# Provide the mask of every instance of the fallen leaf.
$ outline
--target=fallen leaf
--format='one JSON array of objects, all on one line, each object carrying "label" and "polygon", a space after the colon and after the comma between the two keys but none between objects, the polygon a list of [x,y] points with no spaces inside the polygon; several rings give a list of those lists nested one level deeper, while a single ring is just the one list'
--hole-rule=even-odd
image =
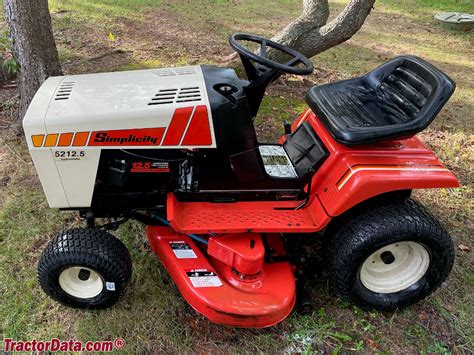
[{"label": "fallen leaf", "polygon": [[372,349],[377,349],[377,344],[374,340],[370,338],[366,338],[365,341]]},{"label": "fallen leaf", "polygon": [[424,321],[428,319],[428,318],[427,314],[423,311],[421,311],[418,316],[418,319],[419,317],[420,321]]},{"label": "fallen leaf", "polygon": [[468,252],[470,251],[470,247],[463,244],[459,244],[458,246],[459,250],[463,251]]},{"label": "fallen leaf", "polygon": [[446,309],[449,311],[454,311],[455,307],[453,305],[449,304],[445,304],[444,307]]}]

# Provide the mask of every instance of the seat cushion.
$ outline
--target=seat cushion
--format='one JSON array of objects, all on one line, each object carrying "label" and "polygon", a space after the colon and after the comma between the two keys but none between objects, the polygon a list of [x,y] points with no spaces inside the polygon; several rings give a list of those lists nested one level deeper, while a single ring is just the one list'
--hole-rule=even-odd
[{"label": "seat cushion", "polygon": [[450,78],[430,64],[415,56],[401,56],[390,61],[361,77],[313,87],[306,95],[306,101],[318,118],[338,142],[348,145],[362,144],[400,137],[410,136],[426,128],[445,104],[454,91],[455,85]]}]

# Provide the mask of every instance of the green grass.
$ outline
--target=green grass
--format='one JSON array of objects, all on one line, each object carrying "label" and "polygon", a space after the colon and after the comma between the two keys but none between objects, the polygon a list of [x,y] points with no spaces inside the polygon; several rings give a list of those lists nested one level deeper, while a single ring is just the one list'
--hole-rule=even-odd
[{"label": "green grass", "polygon": [[[36,283],[35,268],[41,252],[53,233],[60,229],[81,224],[73,214],[49,209],[24,143],[3,132],[0,150],[0,179],[11,179],[0,190],[2,209],[0,213],[0,337],[49,339],[54,336],[61,339],[94,340],[125,338],[128,352],[164,351],[169,352],[345,352],[349,351],[395,353],[436,352],[472,352],[474,345],[474,330],[472,321],[474,280],[472,252],[457,251],[455,266],[447,283],[428,299],[407,309],[389,313],[366,312],[334,297],[328,288],[328,276],[318,275],[309,291],[316,308],[313,314],[304,316],[296,313],[277,326],[262,330],[232,329],[211,324],[187,305],[146,243],[142,226],[137,223],[126,223],[116,234],[130,249],[134,264],[134,274],[131,287],[121,302],[110,309],[98,312],[73,310],[59,305],[47,298]],[[440,10],[474,12],[472,1],[380,0],[360,32],[347,42],[314,57],[316,72],[304,81],[292,75],[270,87],[255,122],[260,140],[275,141],[283,132],[283,121],[292,121],[304,108],[303,93],[310,85],[348,78],[364,73],[394,56],[407,53],[419,55],[447,72],[457,83],[457,91],[435,121],[420,137],[460,179],[463,186],[459,189],[417,191],[414,195],[427,206],[452,234],[456,246],[463,244],[472,248],[474,194],[472,160],[474,153],[473,117],[474,103],[472,34],[448,31],[436,24],[432,15]],[[126,70],[201,63],[224,65],[221,58],[231,52],[226,42],[229,34],[236,31],[247,31],[270,36],[297,16],[301,1],[281,0],[204,1],[102,0],[50,0],[55,35],[64,69],[68,73]],[[330,1],[333,13],[341,9],[346,0]],[[101,60],[89,60],[100,54],[106,54]],[[114,42],[109,39],[109,32],[115,36]],[[124,53],[111,53],[120,48]]]},{"label": "green grass", "polygon": [[162,1],[160,0],[49,0],[50,11],[53,13],[60,11],[76,11],[84,15],[94,18],[110,18],[110,16],[114,16],[137,17],[140,12],[147,8],[155,8],[161,5]]}]

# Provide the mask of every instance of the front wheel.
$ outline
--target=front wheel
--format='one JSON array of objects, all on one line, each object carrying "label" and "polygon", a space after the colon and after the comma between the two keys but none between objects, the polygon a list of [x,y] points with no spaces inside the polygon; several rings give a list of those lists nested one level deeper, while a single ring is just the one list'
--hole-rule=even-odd
[{"label": "front wheel", "polygon": [[112,235],[102,230],[77,228],[64,231],[52,239],[43,253],[38,266],[38,280],[45,293],[54,299],[66,305],[79,308],[106,308],[118,301],[124,293],[130,281],[132,273],[132,263],[130,255],[124,244]]},{"label": "front wheel", "polygon": [[389,310],[415,303],[432,293],[447,277],[452,267],[454,259],[454,250],[452,240],[444,229],[421,205],[410,199],[375,207],[352,215],[337,228],[330,230],[326,247],[326,258],[333,287],[342,297],[362,307],[380,310]]}]

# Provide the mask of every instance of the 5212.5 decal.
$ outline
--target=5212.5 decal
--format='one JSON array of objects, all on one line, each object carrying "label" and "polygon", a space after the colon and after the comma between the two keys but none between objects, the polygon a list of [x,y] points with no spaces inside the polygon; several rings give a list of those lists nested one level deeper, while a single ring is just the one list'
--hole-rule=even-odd
[{"label": "5212.5 decal", "polygon": [[60,158],[69,158],[67,157],[76,158],[83,157],[85,156],[85,152],[83,151],[55,151],[55,157]]}]

